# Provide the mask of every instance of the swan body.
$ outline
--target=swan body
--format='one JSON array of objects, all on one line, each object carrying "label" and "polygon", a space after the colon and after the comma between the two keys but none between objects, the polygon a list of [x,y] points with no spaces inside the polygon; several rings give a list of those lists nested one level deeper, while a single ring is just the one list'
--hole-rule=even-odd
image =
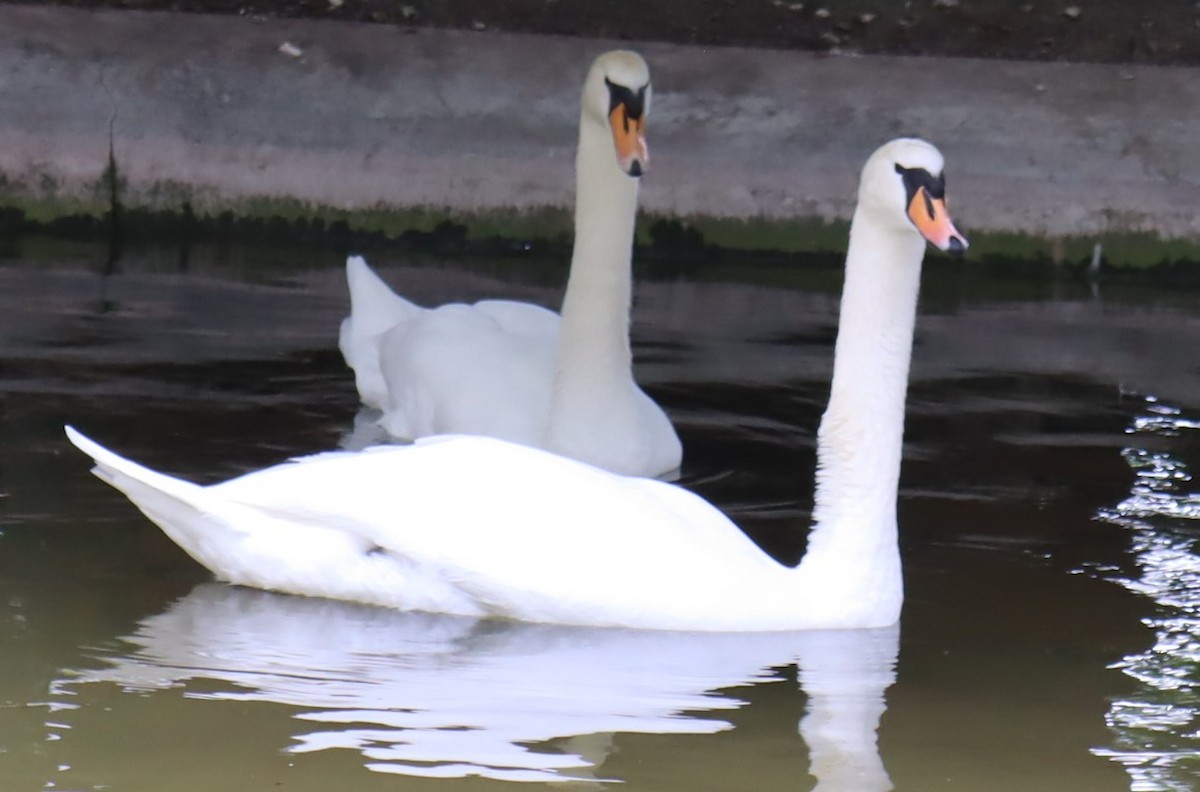
[{"label": "swan body", "polygon": [[576,165],[575,246],[561,316],[534,304],[499,300],[421,308],[396,294],[357,256],[346,262],[352,310],[341,326],[339,344],[364,403],[382,411],[381,426],[393,437],[408,439],[447,433],[484,435],[539,447],[626,475],[657,476],[679,468],[682,446],[665,412],[639,388],[633,378],[629,331],[632,250],[639,178],[647,164],[643,125],[649,108],[649,71],[636,53],[617,50],[598,57],[584,84]]},{"label": "swan body", "polygon": [[[764,630],[870,622],[872,594],[854,600],[820,594],[847,581],[821,574],[806,581],[762,552],[718,510],[684,489],[651,479],[622,477],[536,449],[483,437],[453,436],[418,440],[414,445],[381,447],[365,452],[334,452],[273,467],[210,487],[200,487],[142,469],[72,433],[72,441],[96,460],[103,477],[128,495],[198,561],[235,584],[405,608],[414,606],[464,615],[499,615],[540,622],[677,629]],[[888,587],[892,581],[878,577],[869,587]],[[797,611],[797,599],[815,607]],[[469,498],[460,489],[470,481]]]},{"label": "swan body", "polygon": [[946,215],[941,190],[942,155],[924,141],[901,139],[881,147],[866,163],[852,227],[831,397],[819,434],[816,518],[806,554],[795,569],[783,566],[761,551],[719,510],[685,489],[654,480],[621,476],[541,450],[487,437],[445,436],[358,453],[336,452],[307,457],[205,488],[154,472],[115,454],[68,428],[69,439],[95,461],[97,474],[119,489],[199,562],[228,582],[300,594],[341,598],[402,608],[580,625],[687,630],[749,631],[879,627],[897,622],[903,598],[895,514],[905,393],[924,237],[946,250],[966,247]]}]

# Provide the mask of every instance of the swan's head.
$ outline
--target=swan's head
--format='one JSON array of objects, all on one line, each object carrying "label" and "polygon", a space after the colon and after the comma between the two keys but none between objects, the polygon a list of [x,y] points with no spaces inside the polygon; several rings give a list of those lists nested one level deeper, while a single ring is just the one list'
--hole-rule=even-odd
[{"label": "swan's head", "polygon": [[633,51],[618,50],[604,53],[594,61],[584,87],[582,99],[584,117],[607,128],[614,141],[617,165],[626,173],[635,177],[641,176],[647,168],[649,158],[645,136],[645,123],[650,109],[651,93],[649,69],[643,58]]},{"label": "swan's head", "polygon": [[943,155],[933,145],[917,138],[900,138],[883,145],[871,155],[863,169],[859,191],[859,206],[872,211],[879,220],[910,232],[914,229],[931,244],[943,251],[960,254],[968,248],[968,242],[955,227],[946,208]]}]

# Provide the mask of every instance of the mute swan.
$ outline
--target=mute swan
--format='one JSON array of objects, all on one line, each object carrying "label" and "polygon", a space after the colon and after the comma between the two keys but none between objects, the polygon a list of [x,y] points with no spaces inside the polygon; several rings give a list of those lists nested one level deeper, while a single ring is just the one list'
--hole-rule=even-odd
[{"label": "mute swan", "polygon": [[442,436],[409,445],[317,454],[205,488],[154,472],[112,453],[68,427],[70,440],[96,462],[96,474],[120,490],[192,556],[226,582],[415,609],[582,625],[689,630],[750,631],[887,626],[898,621],[903,595],[895,518],[905,401],[924,240],[946,251],[967,248],[945,211],[941,154],[921,140],[900,139],[880,147],[865,164],[851,228],[830,402],[820,425],[814,526],[799,566],[785,568],[762,551],[722,513],[695,494],[661,481],[623,477],[533,448],[484,437]]},{"label": "mute swan", "polygon": [[614,50],[595,59],[583,87],[578,150],[574,251],[561,316],[534,304],[496,300],[423,309],[393,293],[359,256],[346,261],[351,298],[351,314],[342,324],[339,343],[364,403],[384,411],[380,423],[391,436],[406,439],[448,433],[486,435],[550,450],[621,474],[657,476],[679,468],[682,446],[666,414],[634,383],[629,335],[632,250],[639,181],[647,162],[644,126],[651,98],[648,68],[639,54]]}]

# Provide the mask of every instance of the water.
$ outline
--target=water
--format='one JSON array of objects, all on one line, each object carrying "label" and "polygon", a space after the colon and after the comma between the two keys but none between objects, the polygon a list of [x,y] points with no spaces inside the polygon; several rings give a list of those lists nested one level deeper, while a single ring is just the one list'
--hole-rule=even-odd
[{"label": "water", "polygon": [[1187,448],[1185,437],[1200,428],[1200,423],[1184,415],[1182,410],[1151,397],[1128,431],[1134,444],[1121,452],[1136,475],[1131,496],[1100,516],[1132,531],[1131,554],[1137,568],[1135,575],[1117,579],[1129,589],[1154,601],[1158,607],[1142,620],[1155,633],[1152,647],[1130,654],[1113,664],[1138,684],[1130,695],[1113,700],[1106,719],[1118,739],[1095,751],[1127,766],[1136,790],[1191,790],[1200,772],[1200,660],[1200,559],[1194,527],[1200,524],[1200,495],[1176,446]]},{"label": "water", "polygon": [[[217,585],[115,492],[88,475],[86,462],[61,436],[65,421],[151,466],[206,482],[351,441],[358,404],[333,340],[347,301],[339,261],[332,255],[256,249],[130,250],[111,273],[101,251],[62,246],[0,258],[0,777],[14,790],[407,789],[434,790],[516,788],[502,780],[594,788],[617,780],[634,790],[1185,790],[1200,780],[1200,554],[1200,489],[1191,476],[1200,458],[1200,372],[1191,353],[1200,340],[1200,297],[1177,289],[1083,283],[1064,273],[928,261],[913,369],[900,507],[907,599],[899,630],[769,636],[697,636],[477,622],[281,596]],[[835,266],[803,268],[731,264],[642,273],[635,314],[639,378],[675,417],[686,447],[682,481],[729,512],[764,547],[786,561],[800,556],[811,503],[814,433],[827,391],[840,274]],[[377,255],[387,279],[425,302],[504,295],[556,304],[564,272],[555,263],[510,260],[443,263]]]}]

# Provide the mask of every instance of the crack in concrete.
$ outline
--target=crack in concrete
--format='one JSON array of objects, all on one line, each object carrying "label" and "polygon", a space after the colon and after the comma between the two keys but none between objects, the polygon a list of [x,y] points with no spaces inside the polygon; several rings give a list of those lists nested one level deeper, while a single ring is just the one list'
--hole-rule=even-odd
[{"label": "crack in concrete", "polygon": [[108,159],[103,178],[108,183],[109,193],[109,223],[110,231],[108,253],[103,275],[112,275],[116,270],[122,254],[121,209],[118,166],[115,154],[115,127],[119,114],[120,108],[115,96],[105,81],[106,64],[102,64],[99,73],[99,83],[112,105],[112,113],[109,118],[108,127]]}]

